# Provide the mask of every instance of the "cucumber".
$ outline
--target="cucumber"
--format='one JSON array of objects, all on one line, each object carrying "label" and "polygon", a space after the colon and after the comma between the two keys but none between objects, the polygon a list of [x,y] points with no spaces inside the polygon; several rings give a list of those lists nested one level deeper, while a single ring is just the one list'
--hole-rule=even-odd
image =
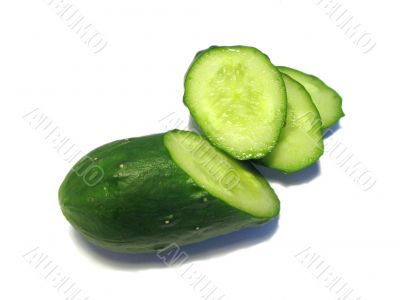
[{"label": "cucumber", "polygon": [[[134,253],[152,251],[163,248],[172,243],[183,245],[200,241],[248,227],[264,223],[278,215],[279,211],[279,201],[273,190],[261,175],[247,162],[238,162],[214,147],[203,138],[192,132],[175,130],[165,133],[116,141],[97,148],[77,163],[65,178],[59,190],[59,203],[64,216],[83,236],[96,245],[113,251]],[[84,169],[87,156],[91,158],[104,173],[102,180],[95,185],[87,185],[75,171]]]},{"label": "cucumber", "polygon": [[280,73],[267,56],[255,48],[243,46],[229,46],[219,47],[213,46],[197,54],[185,76],[185,83],[184,102],[197,124],[212,144],[237,159],[242,160],[261,158],[273,149],[279,137],[280,131],[284,124],[286,113],[286,96],[284,84]]},{"label": "cucumber", "polygon": [[263,165],[288,173],[292,173],[300,170],[316,162],[323,153],[324,149],[322,124],[320,116],[317,109],[312,100],[309,94],[302,85],[287,75],[283,74],[283,78],[286,86],[288,106],[286,124],[282,131],[278,142],[275,148],[266,156],[258,161]]},{"label": "cucumber", "polygon": [[327,129],[336,123],[340,118],[344,116],[344,113],[342,109],[342,99],[340,95],[334,90],[330,87],[326,85],[323,81],[316,77],[288,67],[281,66],[277,68],[283,73],[288,75],[303,85],[310,95],[319,112],[322,121],[322,125],[323,129]]}]

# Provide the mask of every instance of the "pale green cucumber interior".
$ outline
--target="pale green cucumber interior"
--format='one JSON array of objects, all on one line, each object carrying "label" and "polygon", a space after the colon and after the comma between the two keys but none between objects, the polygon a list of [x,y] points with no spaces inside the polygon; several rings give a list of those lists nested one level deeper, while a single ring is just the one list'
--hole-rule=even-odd
[{"label": "pale green cucumber interior", "polygon": [[279,212],[279,201],[275,193],[262,176],[249,168],[242,163],[233,159],[221,151],[214,147],[206,140],[200,136],[192,132],[174,130],[165,134],[164,143],[175,163],[183,170],[200,186],[216,197],[230,205],[255,217],[262,218],[268,218],[276,216]]},{"label": "pale green cucumber interior", "polygon": [[185,81],[185,93],[184,100],[194,118],[204,133],[213,144],[238,159],[260,158],[272,150],[279,136],[279,133],[284,121],[286,112],[286,101],[284,85],[278,70],[272,65],[267,56],[255,48],[240,46],[233,47],[218,47],[207,50],[195,60],[188,72]]},{"label": "pale green cucumber interior", "polygon": [[322,126],[324,129],[328,128],[337,122],[340,118],[344,116],[342,108],[342,99],[338,93],[327,85],[317,77],[302,72],[291,68],[285,67],[278,67],[281,72],[288,75],[297,81],[304,86],[309,93],[320,114],[322,122]]},{"label": "pale green cucumber interior", "polygon": [[261,160],[266,165],[279,170],[289,173],[297,171],[302,169],[317,161],[323,152],[323,136],[321,119],[317,109],[312,101],[310,96],[303,86],[293,79],[288,76],[283,74],[283,78],[286,86],[288,106],[287,113],[286,125],[282,130],[279,140],[274,150]]}]

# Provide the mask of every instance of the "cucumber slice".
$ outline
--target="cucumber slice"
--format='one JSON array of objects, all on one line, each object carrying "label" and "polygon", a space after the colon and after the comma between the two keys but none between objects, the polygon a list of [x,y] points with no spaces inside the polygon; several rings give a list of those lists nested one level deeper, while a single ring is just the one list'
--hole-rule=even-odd
[{"label": "cucumber slice", "polygon": [[342,109],[342,99],[340,95],[334,90],[330,87],[326,85],[323,81],[316,77],[288,67],[281,66],[277,68],[283,73],[288,75],[303,85],[310,95],[319,112],[322,121],[322,125],[323,129],[327,129],[336,123],[340,118],[344,116],[344,113]]},{"label": "cucumber slice", "polygon": [[[59,190],[59,200],[62,211],[67,220],[86,238],[94,244],[113,251],[133,253],[154,251],[175,243],[181,246],[263,223],[278,215],[279,211],[279,201],[271,187],[249,162],[237,162],[226,154],[210,145],[208,141],[194,133],[174,130],[166,133],[117,141],[102,146],[89,153],[75,165],[66,177]],[[90,162],[103,171],[103,179],[95,185],[88,185],[84,179],[90,176]]]},{"label": "cucumber slice", "polygon": [[283,73],[283,78],[286,86],[288,106],[287,114],[286,125],[282,130],[279,140],[275,148],[266,156],[257,162],[269,167],[280,170],[286,173],[290,173],[298,171],[310,165],[319,159],[324,150],[322,125],[320,115],[309,94],[302,85]]},{"label": "cucumber slice", "polygon": [[189,109],[194,119],[212,144],[226,152],[233,157],[241,160],[261,158],[273,149],[277,141],[286,116],[286,96],[284,84],[280,72],[271,63],[267,56],[255,48],[243,46],[227,46],[225,47],[212,47],[197,54],[185,77],[185,86],[184,103]]}]

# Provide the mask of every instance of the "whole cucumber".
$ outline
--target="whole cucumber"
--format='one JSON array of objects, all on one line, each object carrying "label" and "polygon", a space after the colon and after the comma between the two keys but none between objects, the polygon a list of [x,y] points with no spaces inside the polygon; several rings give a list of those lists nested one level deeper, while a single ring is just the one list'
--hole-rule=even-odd
[{"label": "whole cucumber", "polygon": [[[59,202],[64,216],[83,236],[96,245],[113,251],[134,253],[158,250],[172,243],[182,245],[200,241],[238,230],[242,228],[264,223],[279,214],[279,201],[274,192],[265,180],[250,164],[236,161],[214,147],[196,133],[175,130],[165,133],[116,141],[102,146],[94,150],[78,162],[67,175],[59,190]],[[88,166],[88,160],[95,163],[102,177],[94,183],[86,181],[81,172]]]}]

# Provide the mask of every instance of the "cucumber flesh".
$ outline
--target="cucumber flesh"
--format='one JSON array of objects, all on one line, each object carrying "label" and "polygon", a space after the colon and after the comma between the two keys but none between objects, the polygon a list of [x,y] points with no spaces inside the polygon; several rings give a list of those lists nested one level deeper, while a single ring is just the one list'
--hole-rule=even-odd
[{"label": "cucumber flesh", "polygon": [[199,53],[195,58],[188,71],[185,78],[185,86],[184,103],[189,109],[195,121],[213,145],[223,150],[235,158],[241,160],[261,158],[273,149],[277,141],[286,116],[286,95],[283,81],[280,72],[271,63],[267,56],[255,48],[243,46],[228,46],[226,47],[212,47]]},{"label": "cucumber flesh", "polygon": [[286,173],[290,173],[298,171],[308,166],[317,161],[324,151],[323,140],[323,135],[321,119],[317,109],[308,93],[302,85],[288,76],[283,74],[283,78],[286,86],[288,106],[287,114],[286,125],[282,130],[279,140],[273,151],[259,161],[263,165],[280,170]]},{"label": "cucumber flesh", "polygon": [[192,132],[178,131],[172,131],[165,135],[164,142],[172,158],[178,166],[182,169],[200,186],[212,194],[230,205],[247,213],[255,217],[264,218],[269,218],[278,214],[279,208],[279,203],[274,192],[268,185],[263,177],[247,168],[240,162],[233,159],[214,147],[207,141],[196,134]]},{"label": "cucumber flesh", "polygon": [[344,113],[342,109],[342,99],[340,95],[334,90],[330,87],[326,85],[323,81],[316,77],[288,67],[281,66],[277,68],[283,73],[288,75],[303,85],[310,95],[319,112],[322,121],[322,125],[323,129],[327,129],[336,123],[340,118],[344,116]]}]

